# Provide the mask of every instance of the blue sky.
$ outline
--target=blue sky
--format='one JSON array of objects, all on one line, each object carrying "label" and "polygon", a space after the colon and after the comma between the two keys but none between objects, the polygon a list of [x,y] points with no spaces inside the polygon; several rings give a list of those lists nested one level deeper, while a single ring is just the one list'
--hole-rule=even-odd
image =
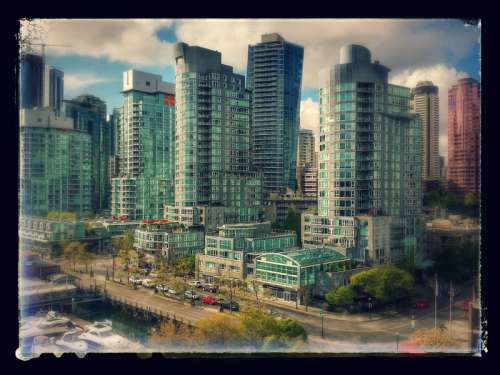
[{"label": "blue sky", "polygon": [[[479,79],[480,27],[465,27],[460,20],[368,20],[274,20],[270,19],[214,20],[132,20],[44,20],[24,21],[21,32],[28,32],[33,25],[40,25],[43,31],[41,37],[34,41],[55,44],[70,44],[71,48],[47,47],[47,62],[60,68],[65,72],[65,96],[68,100],[82,93],[90,93],[100,97],[108,103],[108,113],[121,104],[121,84],[123,71],[132,68],[162,75],[164,81],[175,82],[173,44],[178,41],[221,51],[223,63],[234,66],[236,72],[245,73],[248,44],[258,43],[262,33],[279,32],[285,39],[304,46],[305,51],[301,111],[301,126],[318,131],[317,80],[319,70],[337,63],[340,46],[351,43],[363,44],[371,50],[372,58],[391,68],[390,80],[394,83],[410,86],[421,80],[432,80],[439,88],[442,96],[459,77],[468,76]],[[441,122],[440,133],[443,138],[441,152],[446,153],[446,105],[440,107]]]}]

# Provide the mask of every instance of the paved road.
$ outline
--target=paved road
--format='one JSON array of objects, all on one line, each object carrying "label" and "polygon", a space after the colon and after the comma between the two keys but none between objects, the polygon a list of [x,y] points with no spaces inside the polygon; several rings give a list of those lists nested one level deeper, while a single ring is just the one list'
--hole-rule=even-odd
[{"label": "paved road", "polygon": [[75,273],[82,281],[84,286],[87,287],[94,284],[94,279],[97,286],[101,288],[105,287],[108,295],[116,298],[125,299],[135,304],[136,303],[140,305],[149,306],[153,311],[157,310],[161,311],[165,316],[167,313],[171,316],[175,314],[176,318],[185,320],[194,323],[202,318],[208,317],[218,312],[217,309],[198,305],[194,307],[176,300],[156,294],[151,290],[140,288],[135,290],[126,285],[122,285],[111,281],[106,281],[104,276],[98,275],[92,279],[86,274]]}]

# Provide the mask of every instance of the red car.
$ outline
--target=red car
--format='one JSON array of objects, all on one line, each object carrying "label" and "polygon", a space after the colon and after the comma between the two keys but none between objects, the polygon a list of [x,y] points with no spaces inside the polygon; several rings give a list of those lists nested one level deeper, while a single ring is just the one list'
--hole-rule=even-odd
[{"label": "red car", "polygon": [[425,309],[429,307],[429,301],[425,298],[421,299],[416,303],[416,308],[421,309]]},{"label": "red car", "polygon": [[218,303],[218,299],[216,297],[209,295],[203,295],[201,298],[202,303],[205,304],[210,305],[214,305]]}]

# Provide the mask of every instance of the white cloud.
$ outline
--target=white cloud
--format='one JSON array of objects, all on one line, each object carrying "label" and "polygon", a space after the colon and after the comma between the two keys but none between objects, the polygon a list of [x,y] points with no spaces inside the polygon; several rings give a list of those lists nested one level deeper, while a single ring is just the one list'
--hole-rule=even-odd
[{"label": "white cloud", "polygon": [[178,39],[192,45],[197,45],[220,51],[224,63],[234,66],[237,70],[244,70],[246,66],[248,44],[254,44],[260,41],[261,34],[275,32],[279,32],[286,40],[305,46],[303,87],[316,88],[318,80],[318,70],[338,62],[340,47],[349,43],[363,44],[372,51],[372,57],[395,71],[440,63],[444,61],[456,61],[465,55],[479,38],[479,28],[465,27],[457,21],[443,20],[332,20],[328,19],[316,20],[286,20],[258,19],[244,20],[184,20],[177,25],[176,34]]},{"label": "white cloud", "polygon": [[316,149],[319,150],[319,107],[318,102],[314,101],[309,96],[306,100],[302,100],[300,106],[300,127],[303,128],[313,130],[315,137],[315,141]]},{"label": "white cloud", "polygon": [[96,75],[92,73],[79,73],[75,74],[65,74],[64,79],[64,88],[70,91],[75,91],[92,86],[98,84],[115,81],[113,78],[105,77]]},{"label": "white cloud", "polygon": [[159,30],[173,25],[173,20],[91,20],[77,19],[71,20],[41,19],[30,21],[21,21],[21,36],[36,25],[44,31],[34,42],[51,44],[68,45],[72,47],[53,47],[47,46],[47,51],[56,55],[62,55],[73,54],[98,58],[106,58],[112,62],[123,62],[141,66],[159,66],[173,64],[173,44],[161,41],[156,35]]},{"label": "white cloud", "polygon": [[439,90],[439,102],[440,128],[439,149],[440,155],[444,156],[447,161],[448,156],[447,153],[447,132],[448,110],[448,91],[459,79],[467,77],[466,73],[447,66],[443,64],[436,64],[438,65],[429,66],[412,70],[404,70],[390,78],[391,83],[402,85],[408,87],[415,87],[419,81],[432,81],[434,85],[438,86]]}]

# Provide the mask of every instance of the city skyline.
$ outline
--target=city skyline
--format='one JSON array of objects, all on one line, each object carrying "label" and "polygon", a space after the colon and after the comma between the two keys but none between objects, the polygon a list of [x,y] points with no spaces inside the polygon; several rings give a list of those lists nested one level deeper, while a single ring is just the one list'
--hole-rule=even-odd
[{"label": "city skyline", "polygon": [[[65,95],[67,100],[82,93],[89,93],[101,97],[108,105],[108,113],[120,105],[121,97],[119,93],[123,71],[133,68],[161,75],[163,80],[173,82],[175,74],[173,52],[173,45],[179,41],[217,50],[224,56],[223,63],[234,66],[235,72],[246,75],[246,52],[248,45],[258,43],[262,33],[279,32],[285,39],[304,46],[304,68],[301,98],[301,127],[314,130],[315,136],[319,136],[318,81],[317,72],[338,62],[338,50],[343,45],[351,43],[362,44],[374,51],[374,59],[384,60],[392,69],[389,75],[389,82],[413,88],[420,80],[431,80],[444,95],[458,79],[468,76],[480,81],[480,60],[479,27],[465,26],[461,20],[338,20],[201,20],[192,19],[188,20],[38,20],[21,22],[22,28],[31,29],[36,25],[41,25],[45,32],[33,34],[49,44],[66,44],[72,47],[46,47],[47,63],[65,71]],[[440,103],[440,154],[447,159],[447,103],[443,99]],[[302,28],[293,27],[298,22],[308,22],[307,32],[301,32]]]}]

